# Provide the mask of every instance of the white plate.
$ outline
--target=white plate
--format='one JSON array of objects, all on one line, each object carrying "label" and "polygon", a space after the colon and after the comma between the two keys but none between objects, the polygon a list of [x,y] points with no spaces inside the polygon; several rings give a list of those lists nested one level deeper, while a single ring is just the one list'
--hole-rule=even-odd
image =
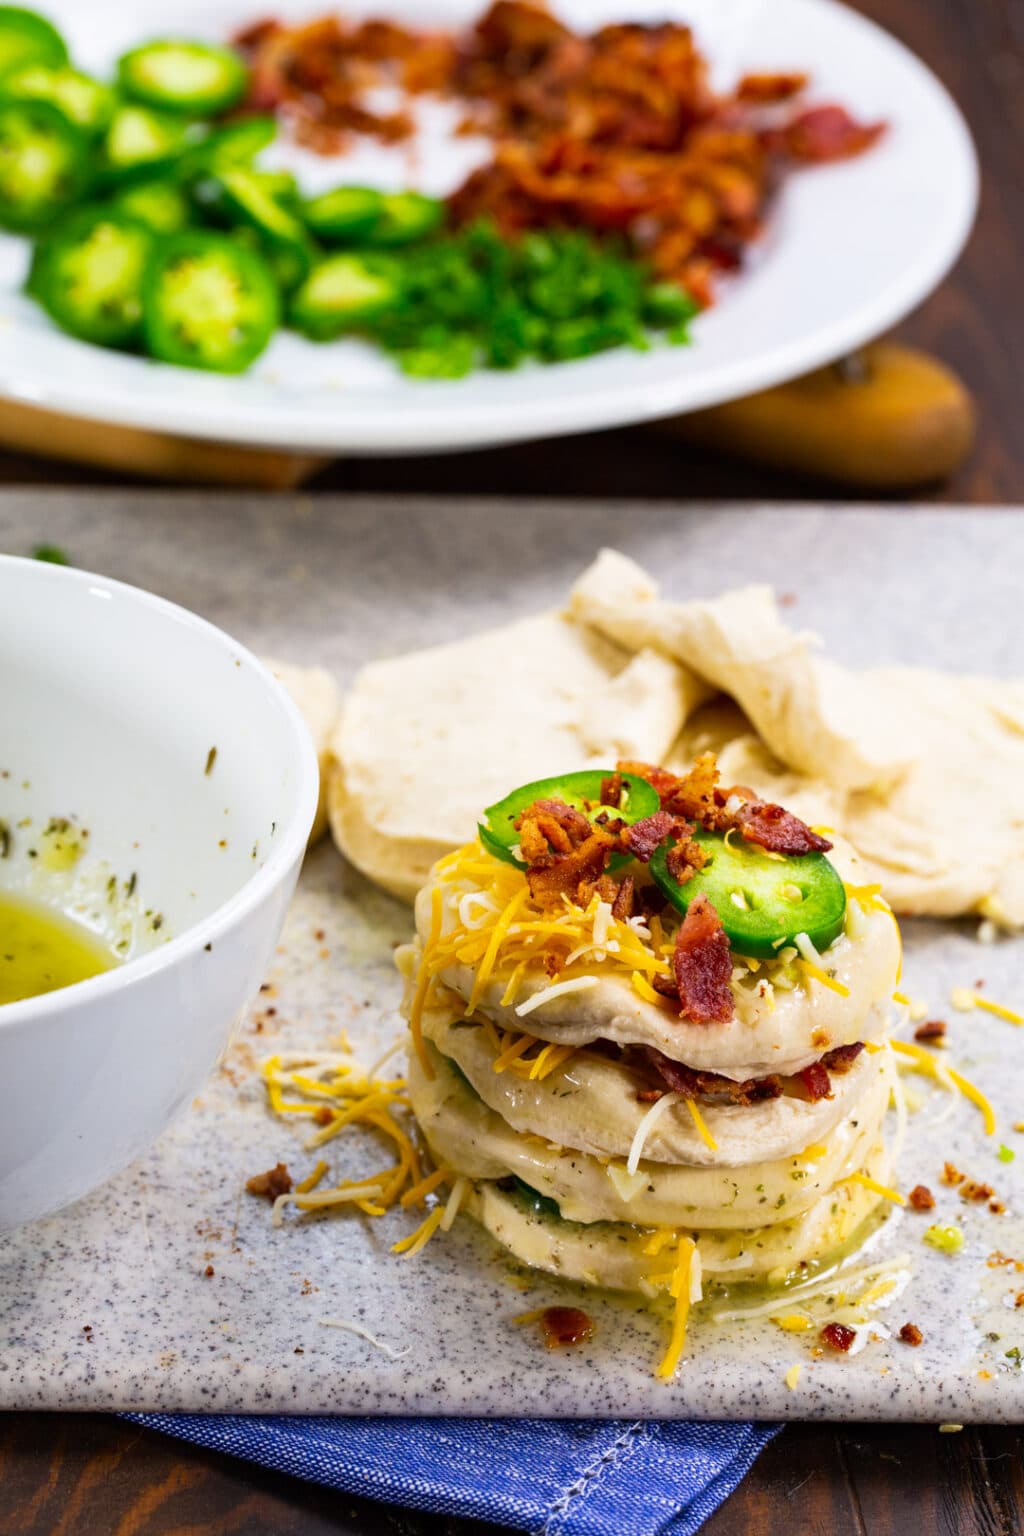
[{"label": "white plate", "polygon": [[[712,405],[794,377],[884,332],[929,293],[953,263],[970,229],[976,201],[977,169],[969,134],[949,96],[920,61],[881,29],[831,0],[560,0],[559,14],[584,29],[611,19],[679,19],[691,22],[723,85],[747,69],[808,69],[817,101],[839,100],[863,120],[888,119],[891,130],[874,150],[848,163],[799,171],[788,180],[747,272],[721,290],[719,304],[693,326],[693,347],[658,346],[647,355],[621,350],[583,361],[503,373],[483,371],[456,383],[410,381],[370,347],[349,341],[320,346],[282,332],[247,377],[195,374],[88,346],[60,334],[20,289],[27,261],[27,242],[0,237],[0,395],[85,417],[224,441],[332,452],[399,453],[465,448],[607,427]],[[119,0],[47,0],[46,8],[66,33],[77,61],[101,72],[134,40],[171,30],[218,38],[261,10],[258,2],[141,0],[128,7]],[[408,146],[385,150],[371,145],[342,161],[289,150],[277,154],[310,184],[361,178],[444,193],[460,181],[475,151],[466,141],[446,141],[443,110],[428,113],[416,174],[410,174]],[[481,0],[391,0],[372,8],[419,25],[465,23],[481,10]],[[330,0],[290,0],[276,11],[302,17],[330,8]]]}]

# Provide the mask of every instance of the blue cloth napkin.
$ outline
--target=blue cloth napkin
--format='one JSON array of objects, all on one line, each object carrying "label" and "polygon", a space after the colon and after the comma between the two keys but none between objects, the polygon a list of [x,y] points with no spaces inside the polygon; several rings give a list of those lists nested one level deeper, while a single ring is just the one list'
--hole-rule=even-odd
[{"label": "blue cloth napkin", "polygon": [[540,1536],[691,1536],[737,1485],[780,1426],[745,1423],[659,1422],[576,1422],[544,1420],[384,1419],[128,1414],[130,1420],[206,1447],[353,1494],[429,1512],[481,1519]]}]

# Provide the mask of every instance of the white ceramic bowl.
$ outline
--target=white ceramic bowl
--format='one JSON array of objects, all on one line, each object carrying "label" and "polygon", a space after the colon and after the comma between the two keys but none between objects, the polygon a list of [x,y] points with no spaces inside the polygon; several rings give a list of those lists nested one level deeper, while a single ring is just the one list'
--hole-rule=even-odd
[{"label": "white ceramic bowl", "polygon": [[[307,729],[283,688],[250,653],[212,626],[174,605],[101,576],[0,556],[0,817],[10,828],[9,856],[0,860],[0,889],[18,886],[82,916],[124,946],[124,964],[72,987],[0,1007],[0,1230],[53,1211],[79,1198],[141,1153],[194,1094],[229,1039],[233,1023],[262,980],[293,891],[317,800],[317,761]],[[67,817],[88,834],[82,855],[68,871],[40,873],[39,834],[52,817]]]}]

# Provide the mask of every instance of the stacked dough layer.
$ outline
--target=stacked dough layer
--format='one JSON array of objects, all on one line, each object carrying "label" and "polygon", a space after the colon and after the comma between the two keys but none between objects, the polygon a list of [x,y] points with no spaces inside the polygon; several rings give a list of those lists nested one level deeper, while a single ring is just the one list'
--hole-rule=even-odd
[{"label": "stacked dough layer", "polygon": [[[454,956],[464,924],[486,900],[483,888],[450,861],[435,871],[417,899],[417,943],[401,956],[416,1047],[410,1054],[409,1096],[436,1163],[472,1181],[467,1207],[500,1242],[525,1264],[600,1286],[643,1291],[655,1264],[649,1252],[658,1233],[687,1234],[695,1240],[704,1277],[723,1281],[782,1280],[826,1266],[852,1245],[891,1181],[890,1155],[881,1132],[894,1079],[886,1039],[889,1006],[899,964],[899,940],[891,914],[878,903],[852,904],[846,929],[821,958],[830,986],[781,962],[733,971],[734,1017],[726,1024],[697,1025],[681,1019],[671,1004],[647,1000],[607,949],[587,957],[585,984],[555,994],[542,956],[515,979],[499,964],[481,987],[477,965]],[[735,1102],[713,1085],[690,1105],[679,1093],[656,1100],[657,1079],[645,1074],[650,1048],[673,1062],[738,1083],[770,1075],[781,1080],[781,1095],[758,1102]],[[811,1100],[800,1073],[838,1046],[865,1045],[846,1071],[832,1073],[829,1097]]]}]

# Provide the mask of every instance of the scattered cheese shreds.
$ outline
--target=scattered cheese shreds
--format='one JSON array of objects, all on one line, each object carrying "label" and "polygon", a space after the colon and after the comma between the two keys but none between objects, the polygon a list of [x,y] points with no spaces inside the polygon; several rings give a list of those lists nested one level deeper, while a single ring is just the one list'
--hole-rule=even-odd
[{"label": "scattered cheese shreds", "polygon": [[420,1251],[429,1241],[439,1227],[445,1215],[445,1206],[438,1205],[429,1214],[420,1226],[411,1234],[392,1245],[391,1251],[396,1254],[411,1257]]},{"label": "scattered cheese shreds", "polygon": [[680,1101],[683,1096],[676,1092],[668,1092],[654,1102],[642,1118],[633,1137],[627,1161],[627,1172],[631,1175],[635,1174],[647,1139],[654,1126],[664,1113]]},{"label": "scattered cheese shreds", "polygon": [[843,997],[850,997],[849,988],[843,983],[839,982],[825,972],[821,967],[805,958],[799,958],[796,963],[799,969],[822,985]]},{"label": "scattered cheese shreds", "polygon": [[674,1300],[673,1324],[668,1347],[657,1368],[655,1374],[658,1378],[667,1382],[674,1376],[685,1347],[690,1301],[690,1273],[695,1251],[695,1244],[691,1238],[684,1236],[678,1239],[677,1260],[670,1285],[670,1292]]},{"label": "scattered cheese shreds", "polygon": [[441,935],[443,912],[443,894],[439,885],[432,891],[431,923],[426,944],[421,957],[419,974],[409,1013],[409,1025],[418,1059],[427,1079],[433,1079],[434,1073],[426,1050],[422,1032],[422,1014],[431,980],[430,962]]},{"label": "scattered cheese shreds", "polygon": [[320,1326],[350,1333],[364,1340],[376,1349],[395,1360],[402,1358],[410,1352],[412,1346],[408,1345],[401,1349],[397,1349],[378,1338],[361,1325],[353,1321],[340,1318],[326,1317],[319,1319]]},{"label": "scattered cheese shreds", "polygon": [[787,1371],[784,1378],[785,1384],[789,1390],[795,1391],[798,1385],[802,1371],[802,1364],[798,1362],[792,1365]]},{"label": "scattered cheese shreds", "polygon": [[982,1111],[986,1135],[994,1134],[996,1127],[996,1118],[990,1103],[983,1093],[959,1072],[944,1064],[940,1065],[924,1047],[904,1041],[895,1040],[891,1041],[892,1050],[910,1059],[918,1070],[947,1086],[946,1079],[952,1082],[960,1092]]},{"label": "scattered cheese shreds", "polygon": [[809,1331],[814,1326],[810,1318],[803,1314],[794,1313],[785,1315],[773,1317],[772,1321],[784,1331],[794,1333]]},{"label": "scattered cheese shreds", "polygon": [[843,1182],[856,1183],[894,1203],[902,1206],[906,1204],[906,1198],[897,1191],[880,1183],[862,1172],[857,1172],[848,1176]]}]

